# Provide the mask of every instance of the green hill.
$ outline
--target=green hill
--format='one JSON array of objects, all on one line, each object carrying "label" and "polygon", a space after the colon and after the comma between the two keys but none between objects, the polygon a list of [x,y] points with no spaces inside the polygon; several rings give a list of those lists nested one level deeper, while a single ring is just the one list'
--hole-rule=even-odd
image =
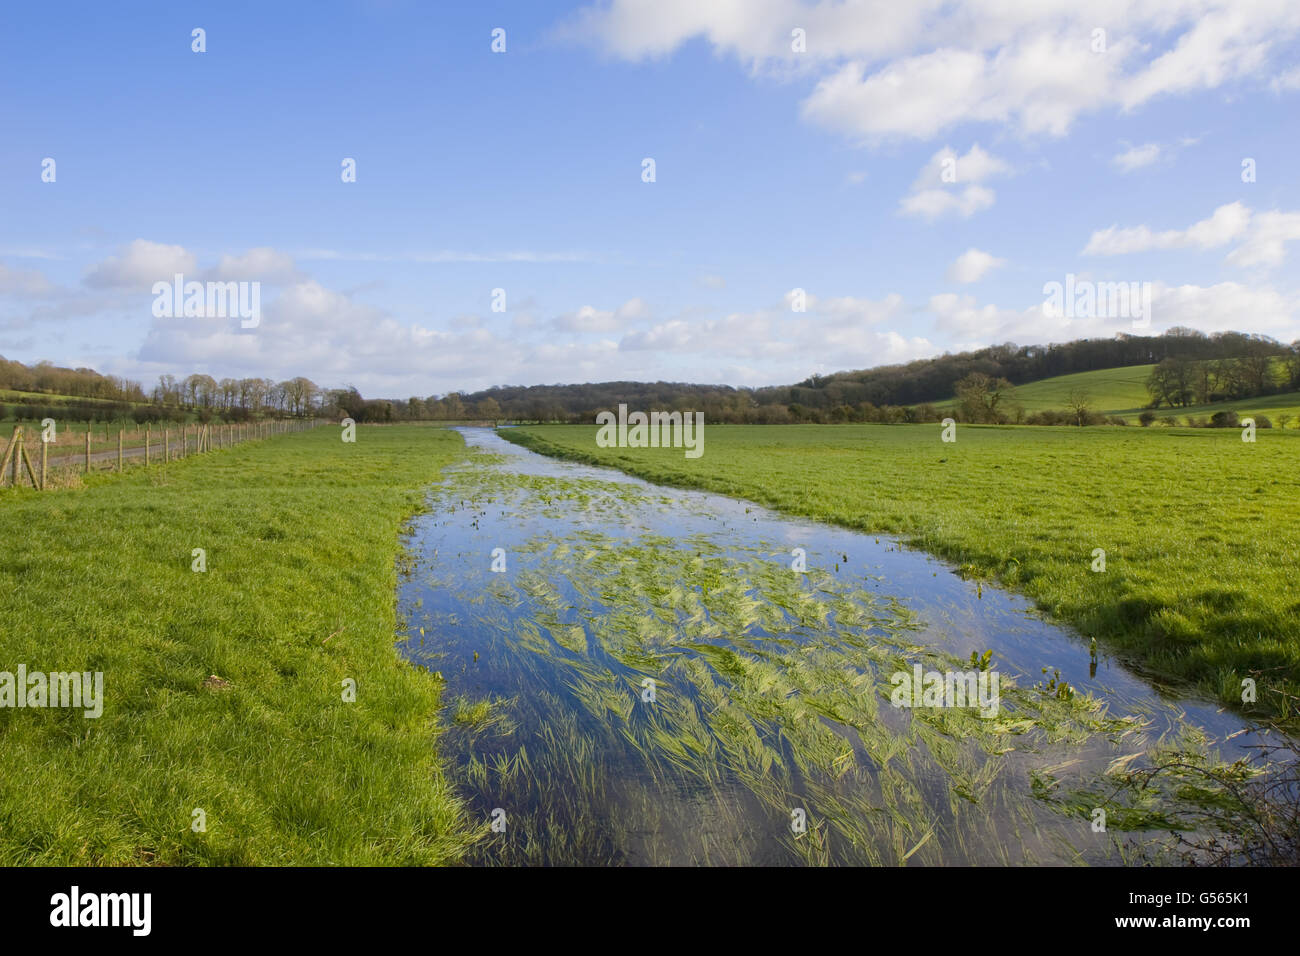
[{"label": "green hill", "polygon": [[1126,411],[1139,412],[1150,400],[1145,384],[1154,366],[1149,364],[1071,374],[1044,379],[1020,386],[1016,389],[1016,396],[1027,412],[1064,408],[1071,392],[1080,389],[1089,393],[1098,410],[1107,413]]},{"label": "green hill", "polygon": [[[1091,396],[1093,407],[1101,413],[1135,419],[1147,406],[1150,400],[1145,384],[1154,366],[1148,364],[1062,375],[1020,385],[1015,389],[1016,399],[1028,414],[1041,411],[1064,409],[1071,392],[1077,389],[1085,391]],[[1161,407],[1153,411],[1162,419],[1176,419],[1181,425],[1188,416],[1205,419],[1219,411],[1232,410],[1241,415],[1248,414],[1263,415],[1275,420],[1278,415],[1289,414],[1300,420],[1300,392],[1286,392],[1271,395],[1179,408]],[[938,405],[942,409],[951,409],[957,403],[955,397]]]}]

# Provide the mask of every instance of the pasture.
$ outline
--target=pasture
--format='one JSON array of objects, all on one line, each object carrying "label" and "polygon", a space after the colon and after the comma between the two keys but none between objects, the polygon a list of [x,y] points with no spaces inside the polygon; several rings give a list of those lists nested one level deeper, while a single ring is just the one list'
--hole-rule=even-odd
[{"label": "pasture", "polygon": [[436,758],[436,722],[441,686],[434,677],[403,662],[395,651],[397,563],[403,526],[423,505],[423,490],[464,452],[460,436],[440,428],[359,428],[356,444],[344,444],[333,427],[283,435],[119,475],[90,474],[81,488],[0,490],[0,671],[103,672],[103,716],[87,719],[80,710],[0,708],[0,864],[433,864],[457,861],[473,837]]}]

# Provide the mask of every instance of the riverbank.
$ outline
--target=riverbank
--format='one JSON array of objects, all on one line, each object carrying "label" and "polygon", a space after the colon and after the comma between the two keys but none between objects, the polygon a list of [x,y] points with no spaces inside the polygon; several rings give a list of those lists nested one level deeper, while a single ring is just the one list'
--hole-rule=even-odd
[{"label": "riverbank", "polygon": [[443,775],[436,747],[439,682],[401,660],[394,648],[396,569],[404,523],[424,507],[424,490],[465,453],[459,436],[448,430],[412,427],[361,428],[355,444],[344,444],[336,427],[287,435],[119,476],[88,476],[82,489],[0,491],[0,670],[103,673],[103,716],[87,719],[79,709],[0,709],[0,864],[87,865],[441,864],[458,861],[472,840],[471,828]]}]

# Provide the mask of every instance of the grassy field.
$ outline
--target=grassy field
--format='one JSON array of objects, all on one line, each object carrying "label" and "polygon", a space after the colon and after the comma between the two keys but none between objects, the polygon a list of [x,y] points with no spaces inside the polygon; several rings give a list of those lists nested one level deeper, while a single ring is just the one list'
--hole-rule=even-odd
[{"label": "grassy field", "polygon": [[[939,425],[709,426],[702,458],[686,460],[681,449],[597,448],[595,425],[506,429],[503,436],[542,452],[622,469],[657,482],[702,488],[757,501],[790,514],[807,516],[870,532],[890,533],[979,574],[994,577],[1152,675],[1195,684],[1212,697],[1241,708],[1241,679],[1251,675],[1259,681],[1259,703],[1245,711],[1277,715],[1285,706],[1268,688],[1300,692],[1300,602],[1295,589],[1300,560],[1299,432],[1260,431],[1256,444],[1243,443],[1239,430],[959,426],[957,443],[941,443]],[[1091,571],[1096,548],[1106,550],[1106,571]]]},{"label": "grassy field", "polygon": [[[286,435],[120,476],[91,476],[84,487],[40,493],[26,489],[0,491],[0,671],[103,671],[105,705],[101,718],[86,719],[81,710],[0,708],[0,864],[436,864],[458,860],[473,836],[442,774],[434,741],[440,683],[402,661],[395,650],[395,595],[400,528],[423,505],[421,490],[464,451],[460,436],[438,428],[362,427],[354,444],[343,444],[336,427]],[[206,573],[192,571],[194,548],[206,549]],[[355,702],[344,702],[344,680],[356,680]],[[195,832],[195,809],[206,814],[206,831]]]},{"label": "grassy field", "polygon": [[[1300,419],[1300,392],[1290,392],[1258,397],[1171,409],[1164,405],[1154,412],[1169,423],[1185,425],[1188,416],[1207,420],[1218,411],[1235,411],[1239,416],[1262,415],[1269,418],[1274,428],[1279,427],[1278,415],[1287,414]],[[1128,418],[1131,423],[1136,423],[1137,416],[1144,410],[1136,407],[1129,409],[1119,409],[1112,413]],[[1295,420],[1287,424],[1288,429],[1295,429],[1299,426]]]},{"label": "grassy field", "polygon": [[[1126,417],[1134,424],[1151,399],[1145,385],[1154,365],[1139,365],[1062,375],[1017,386],[1015,391],[1016,399],[1028,414],[1041,411],[1063,410],[1072,391],[1082,389],[1091,396],[1093,409],[1104,414]],[[1175,409],[1164,406],[1153,411],[1162,419],[1173,419],[1183,425],[1188,415],[1207,418],[1218,411],[1233,410],[1240,414],[1262,414],[1275,419],[1278,414],[1287,413],[1300,418],[1300,392],[1288,392],[1274,395]],[[936,404],[940,409],[949,410],[957,405],[955,398]]]},{"label": "grassy field", "polygon": [[1044,379],[1017,387],[1016,398],[1028,412],[1065,408],[1070,394],[1074,389],[1084,389],[1091,395],[1097,409],[1108,414],[1131,409],[1141,410],[1150,400],[1145,384],[1154,366],[1142,365],[1084,372]]}]

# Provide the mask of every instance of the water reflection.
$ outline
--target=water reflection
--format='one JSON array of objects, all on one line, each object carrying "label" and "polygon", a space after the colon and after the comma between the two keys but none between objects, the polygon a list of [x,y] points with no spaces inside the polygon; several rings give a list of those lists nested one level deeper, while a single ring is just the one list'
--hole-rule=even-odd
[{"label": "water reflection", "polygon": [[[467,444],[486,453],[439,485],[408,543],[416,564],[400,588],[406,656],[447,680],[444,751],[472,811],[498,828],[476,850],[475,862],[569,864],[930,864],[1124,862],[1135,838],[1093,832],[1085,815],[1071,815],[1034,797],[1033,787],[1063,788],[1093,778],[1108,764],[1194,724],[1220,740],[1241,725],[1208,705],[1169,702],[1121,666],[1095,656],[1078,636],[1044,622],[1014,595],[961,580],[940,562],[884,539],[776,515],[758,506],[706,493],[660,488],[612,471],[543,458],[482,429],[462,429]],[[988,720],[969,708],[897,709],[890,704],[891,675],[915,668],[951,673],[990,651],[1003,688],[999,714]],[[791,571],[796,547],[806,553],[806,574]],[[1063,682],[1075,690],[1067,700],[1054,691]]]}]

